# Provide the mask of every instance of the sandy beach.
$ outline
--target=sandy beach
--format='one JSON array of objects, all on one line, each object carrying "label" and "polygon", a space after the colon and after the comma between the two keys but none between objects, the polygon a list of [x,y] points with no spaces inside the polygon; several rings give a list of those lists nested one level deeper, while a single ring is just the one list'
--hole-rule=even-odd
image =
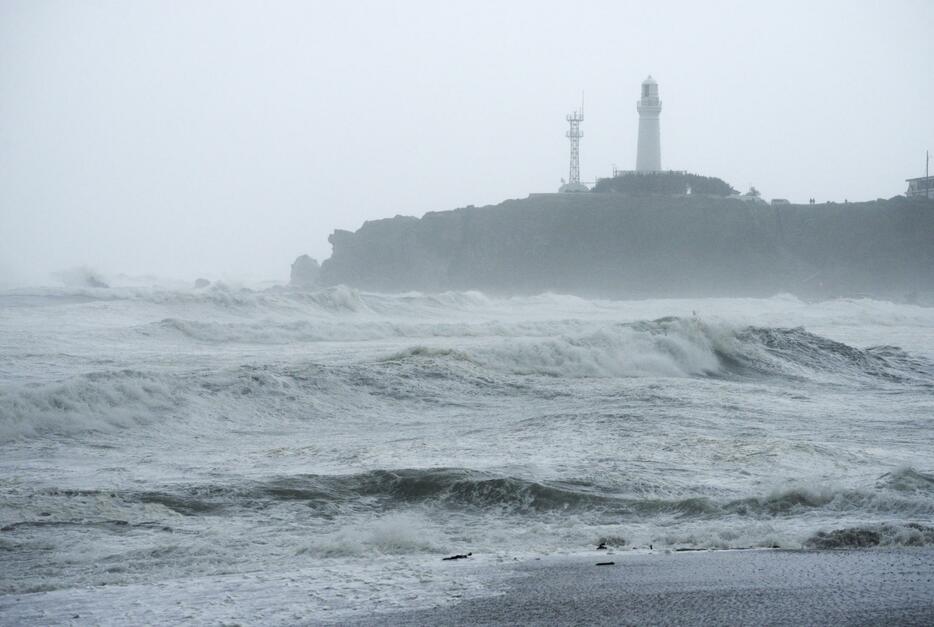
[{"label": "sandy beach", "polygon": [[[817,625],[934,625],[934,548],[902,548],[892,549],[816,551],[759,550],[730,551],[626,553],[547,557],[514,565],[515,576],[501,595],[469,600],[456,605],[430,610],[371,615],[355,624],[366,625],[647,625]],[[596,566],[610,560],[614,565]],[[470,565],[453,563],[452,568]]]}]

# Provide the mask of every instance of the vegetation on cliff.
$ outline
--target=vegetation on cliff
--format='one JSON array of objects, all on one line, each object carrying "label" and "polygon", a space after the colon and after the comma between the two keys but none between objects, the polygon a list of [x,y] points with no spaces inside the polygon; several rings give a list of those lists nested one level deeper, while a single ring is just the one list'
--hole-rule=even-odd
[{"label": "vegetation on cliff", "polygon": [[737,190],[721,179],[682,172],[670,171],[660,172],[623,172],[614,177],[601,179],[596,183],[593,191],[599,193],[658,194],[678,195],[687,193],[724,197],[736,194]]}]

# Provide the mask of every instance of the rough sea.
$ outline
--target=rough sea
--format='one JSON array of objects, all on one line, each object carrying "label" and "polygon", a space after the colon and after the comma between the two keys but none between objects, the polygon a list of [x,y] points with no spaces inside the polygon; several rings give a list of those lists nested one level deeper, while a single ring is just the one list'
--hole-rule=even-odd
[{"label": "rough sea", "polygon": [[[0,293],[0,624],[297,623],[347,619],[399,608],[428,607],[501,591],[499,563],[593,550],[602,541],[613,551],[770,547],[910,546],[934,543],[934,309],[867,299],[807,302],[794,298],[601,301],[554,294],[499,299],[478,293],[378,295],[341,287],[314,292],[215,286],[204,289],[145,287],[15,289]],[[444,562],[441,557],[471,552],[470,560]]]}]

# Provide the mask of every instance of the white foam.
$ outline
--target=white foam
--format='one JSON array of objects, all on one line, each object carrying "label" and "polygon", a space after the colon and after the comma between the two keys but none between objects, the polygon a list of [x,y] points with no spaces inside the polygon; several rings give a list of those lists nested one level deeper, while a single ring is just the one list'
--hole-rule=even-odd
[{"label": "white foam", "polygon": [[440,553],[447,542],[439,530],[423,516],[413,512],[397,512],[386,514],[352,527],[346,527],[329,534],[318,537],[299,549],[299,554],[307,554],[319,557],[334,557],[411,554],[428,553]]}]

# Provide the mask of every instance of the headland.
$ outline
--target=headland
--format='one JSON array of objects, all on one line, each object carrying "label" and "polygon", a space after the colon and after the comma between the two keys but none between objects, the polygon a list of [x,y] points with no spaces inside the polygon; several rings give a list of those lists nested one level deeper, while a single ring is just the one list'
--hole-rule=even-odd
[{"label": "headland", "polygon": [[600,192],[537,194],[496,205],[427,213],[421,218],[403,216],[366,222],[355,232],[336,230],[330,237],[333,255],[322,263],[317,286],[344,285],[380,292],[478,290],[493,294],[525,294],[549,291],[595,297],[624,298],[683,296],[763,296],[785,291],[806,298],[870,296],[898,300],[927,299],[934,291],[934,201],[902,197],[876,201],[816,204],[772,204],[746,197],[703,194]]}]

